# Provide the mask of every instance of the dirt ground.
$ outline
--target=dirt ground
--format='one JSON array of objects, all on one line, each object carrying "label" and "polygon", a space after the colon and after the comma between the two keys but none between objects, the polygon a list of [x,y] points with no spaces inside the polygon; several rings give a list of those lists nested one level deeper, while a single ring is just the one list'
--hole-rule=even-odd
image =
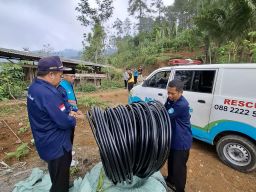
[{"label": "dirt ground", "polygon": [[[38,167],[47,171],[47,164],[40,160],[34,147],[31,142],[32,136],[29,128],[27,132],[18,134],[19,129],[27,126],[28,121],[25,101],[9,101],[7,102],[0,102],[0,162],[3,161],[11,167],[9,172],[1,166],[0,173],[0,192],[10,191],[14,188],[14,184],[21,180],[24,180],[31,172],[31,168]],[[191,150],[188,165],[188,175],[186,188],[186,192],[256,192],[256,187],[255,183],[256,179],[256,172],[248,173],[247,174],[236,171],[222,164],[218,158],[214,147],[199,141],[195,140]],[[95,165],[100,159],[98,149],[93,135],[90,128],[87,120],[79,120],[76,129],[74,143],[75,158],[79,163],[79,171],[73,178],[73,179],[83,175]],[[120,104],[126,104],[128,95],[126,90],[122,89],[105,91],[89,94],[78,94],[78,98],[85,96],[83,95],[94,97],[106,102],[113,106]],[[11,131],[12,129],[23,142],[30,143],[29,146],[31,149],[26,157],[21,158],[18,162],[15,158],[11,159],[5,159],[6,153],[15,150],[19,144],[17,142],[18,140]],[[161,170],[162,174],[166,175],[166,165]],[[84,107],[79,108],[85,113],[87,109]]]}]

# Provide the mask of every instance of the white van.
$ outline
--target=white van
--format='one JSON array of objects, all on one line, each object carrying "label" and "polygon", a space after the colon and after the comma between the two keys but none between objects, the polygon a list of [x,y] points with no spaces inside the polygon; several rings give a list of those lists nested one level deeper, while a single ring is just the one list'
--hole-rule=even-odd
[{"label": "white van", "polygon": [[213,145],[216,145],[216,149],[219,157],[223,162],[233,168],[243,172],[248,172],[256,169],[256,64],[213,64],[209,65],[201,65],[179,66],[161,68],[156,70],[149,75],[144,82],[136,86],[130,91],[129,102],[157,100],[164,104],[167,98],[167,92],[166,88],[169,81],[176,78],[182,80],[185,84],[183,94],[190,104],[191,120],[193,137]]}]

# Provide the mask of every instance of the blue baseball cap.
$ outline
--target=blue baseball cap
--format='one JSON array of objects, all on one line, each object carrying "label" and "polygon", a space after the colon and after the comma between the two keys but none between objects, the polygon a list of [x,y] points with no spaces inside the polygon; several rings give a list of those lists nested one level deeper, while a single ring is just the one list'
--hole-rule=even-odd
[{"label": "blue baseball cap", "polygon": [[48,56],[50,57],[45,57],[40,59],[38,63],[38,71],[46,72],[47,71],[69,71],[73,69],[65,67],[64,67],[62,62],[61,61],[59,56]]}]

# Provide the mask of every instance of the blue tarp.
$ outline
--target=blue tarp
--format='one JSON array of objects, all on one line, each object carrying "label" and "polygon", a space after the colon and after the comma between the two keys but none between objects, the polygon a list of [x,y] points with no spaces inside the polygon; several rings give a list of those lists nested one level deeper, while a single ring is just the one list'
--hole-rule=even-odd
[{"label": "blue tarp", "polygon": [[[74,184],[72,188],[70,188],[69,192],[96,192],[100,191],[109,192],[166,192],[166,187],[164,179],[160,172],[157,172],[147,179],[142,179],[138,177],[134,176],[132,184],[119,184],[115,185],[106,177],[102,167],[102,163],[98,163],[98,164],[94,166],[90,172],[85,175],[83,179],[81,178],[74,180]],[[13,192],[48,192],[51,186],[51,182],[49,174],[44,174],[43,171],[37,168],[34,168],[30,176],[26,180],[18,182],[15,186]]]}]

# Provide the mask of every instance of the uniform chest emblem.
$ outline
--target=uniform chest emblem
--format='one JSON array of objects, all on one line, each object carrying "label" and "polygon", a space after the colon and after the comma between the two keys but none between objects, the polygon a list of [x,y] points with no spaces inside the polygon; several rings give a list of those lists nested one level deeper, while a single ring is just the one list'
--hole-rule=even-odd
[{"label": "uniform chest emblem", "polygon": [[172,108],[171,107],[168,111],[169,114],[173,114],[174,113],[174,109]]}]

